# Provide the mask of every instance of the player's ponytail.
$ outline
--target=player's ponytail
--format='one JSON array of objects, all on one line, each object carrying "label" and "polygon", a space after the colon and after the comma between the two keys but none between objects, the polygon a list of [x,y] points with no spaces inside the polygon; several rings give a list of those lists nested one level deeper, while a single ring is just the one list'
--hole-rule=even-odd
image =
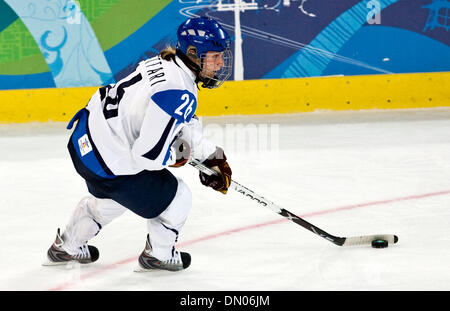
[{"label": "player's ponytail", "polygon": [[172,47],[168,46],[160,52],[160,54],[161,58],[168,61],[175,60],[176,53],[176,49]]}]

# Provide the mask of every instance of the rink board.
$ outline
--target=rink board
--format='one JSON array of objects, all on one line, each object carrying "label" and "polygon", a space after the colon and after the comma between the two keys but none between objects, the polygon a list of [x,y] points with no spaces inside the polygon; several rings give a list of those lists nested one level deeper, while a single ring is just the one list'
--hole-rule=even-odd
[{"label": "rink board", "polygon": [[[339,76],[329,77],[234,81],[227,82],[220,88],[213,90],[201,89],[198,94],[199,104],[197,114],[203,116],[277,114],[282,113],[293,113],[329,110],[400,109],[444,107],[450,106],[450,72],[354,76]],[[68,121],[80,109],[85,106],[89,99],[98,87],[78,87],[76,88],[62,88],[15,90],[0,91],[0,123],[24,123],[31,122]]]}]

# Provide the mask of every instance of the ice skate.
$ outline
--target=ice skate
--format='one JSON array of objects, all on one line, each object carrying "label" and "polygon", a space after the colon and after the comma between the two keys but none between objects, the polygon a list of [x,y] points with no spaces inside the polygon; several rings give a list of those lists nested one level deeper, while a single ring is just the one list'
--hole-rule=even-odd
[{"label": "ice skate", "polygon": [[144,250],[139,257],[138,261],[140,266],[134,272],[146,272],[151,271],[158,270],[179,271],[188,268],[191,262],[191,258],[190,254],[184,252],[174,251],[174,255],[170,260],[162,261],[152,256],[152,248],[149,241],[149,235],[147,235],[146,245]]},{"label": "ice skate", "polygon": [[82,264],[86,264],[94,262],[99,258],[99,252],[97,248],[93,246],[88,245],[84,245],[79,248],[79,252],[75,255],[71,255],[63,249],[64,241],[60,234],[60,229],[58,228],[56,237],[54,242],[48,250],[47,253],[47,257],[48,261],[43,263],[44,266],[64,265],[70,262],[75,261]]}]

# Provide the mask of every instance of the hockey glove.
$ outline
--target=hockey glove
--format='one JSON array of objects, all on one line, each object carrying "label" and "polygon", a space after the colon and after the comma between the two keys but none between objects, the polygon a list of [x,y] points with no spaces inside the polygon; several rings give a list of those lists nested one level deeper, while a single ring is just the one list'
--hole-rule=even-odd
[{"label": "hockey glove", "polygon": [[180,138],[179,137],[172,145],[173,151],[175,155],[176,158],[174,163],[168,166],[172,167],[181,167],[185,165],[190,157],[191,149],[188,143],[184,140]]},{"label": "hockey glove", "polygon": [[208,175],[200,171],[200,180],[202,184],[224,194],[226,194],[230,185],[232,172],[226,157],[222,148],[217,147],[215,153],[211,155],[208,159],[203,162],[204,165],[218,172],[218,175]]}]

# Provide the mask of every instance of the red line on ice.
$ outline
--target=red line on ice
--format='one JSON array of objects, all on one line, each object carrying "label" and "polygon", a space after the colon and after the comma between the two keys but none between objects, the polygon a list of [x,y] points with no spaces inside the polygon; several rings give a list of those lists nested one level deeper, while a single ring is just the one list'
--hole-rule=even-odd
[{"label": "red line on ice", "polygon": [[[304,218],[319,215],[354,209],[364,207],[380,205],[398,202],[431,197],[450,194],[450,190],[448,191],[444,191],[418,195],[414,195],[384,200],[369,202],[345,206],[331,209],[299,215],[299,217]],[[276,220],[263,223],[246,226],[229,230],[187,241],[179,243],[177,243],[177,247],[181,247],[212,239],[218,238],[227,235],[258,228],[277,224],[288,221],[286,218],[282,218]],[[75,285],[81,281],[94,277],[107,271],[112,270],[122,265],[128,264],[132,262],[137,262],[138,256],[134,256],[103,267],[95,271],[81,275],[79,279],[66,282],[49,289],[51,291],[61,291]]]}]

